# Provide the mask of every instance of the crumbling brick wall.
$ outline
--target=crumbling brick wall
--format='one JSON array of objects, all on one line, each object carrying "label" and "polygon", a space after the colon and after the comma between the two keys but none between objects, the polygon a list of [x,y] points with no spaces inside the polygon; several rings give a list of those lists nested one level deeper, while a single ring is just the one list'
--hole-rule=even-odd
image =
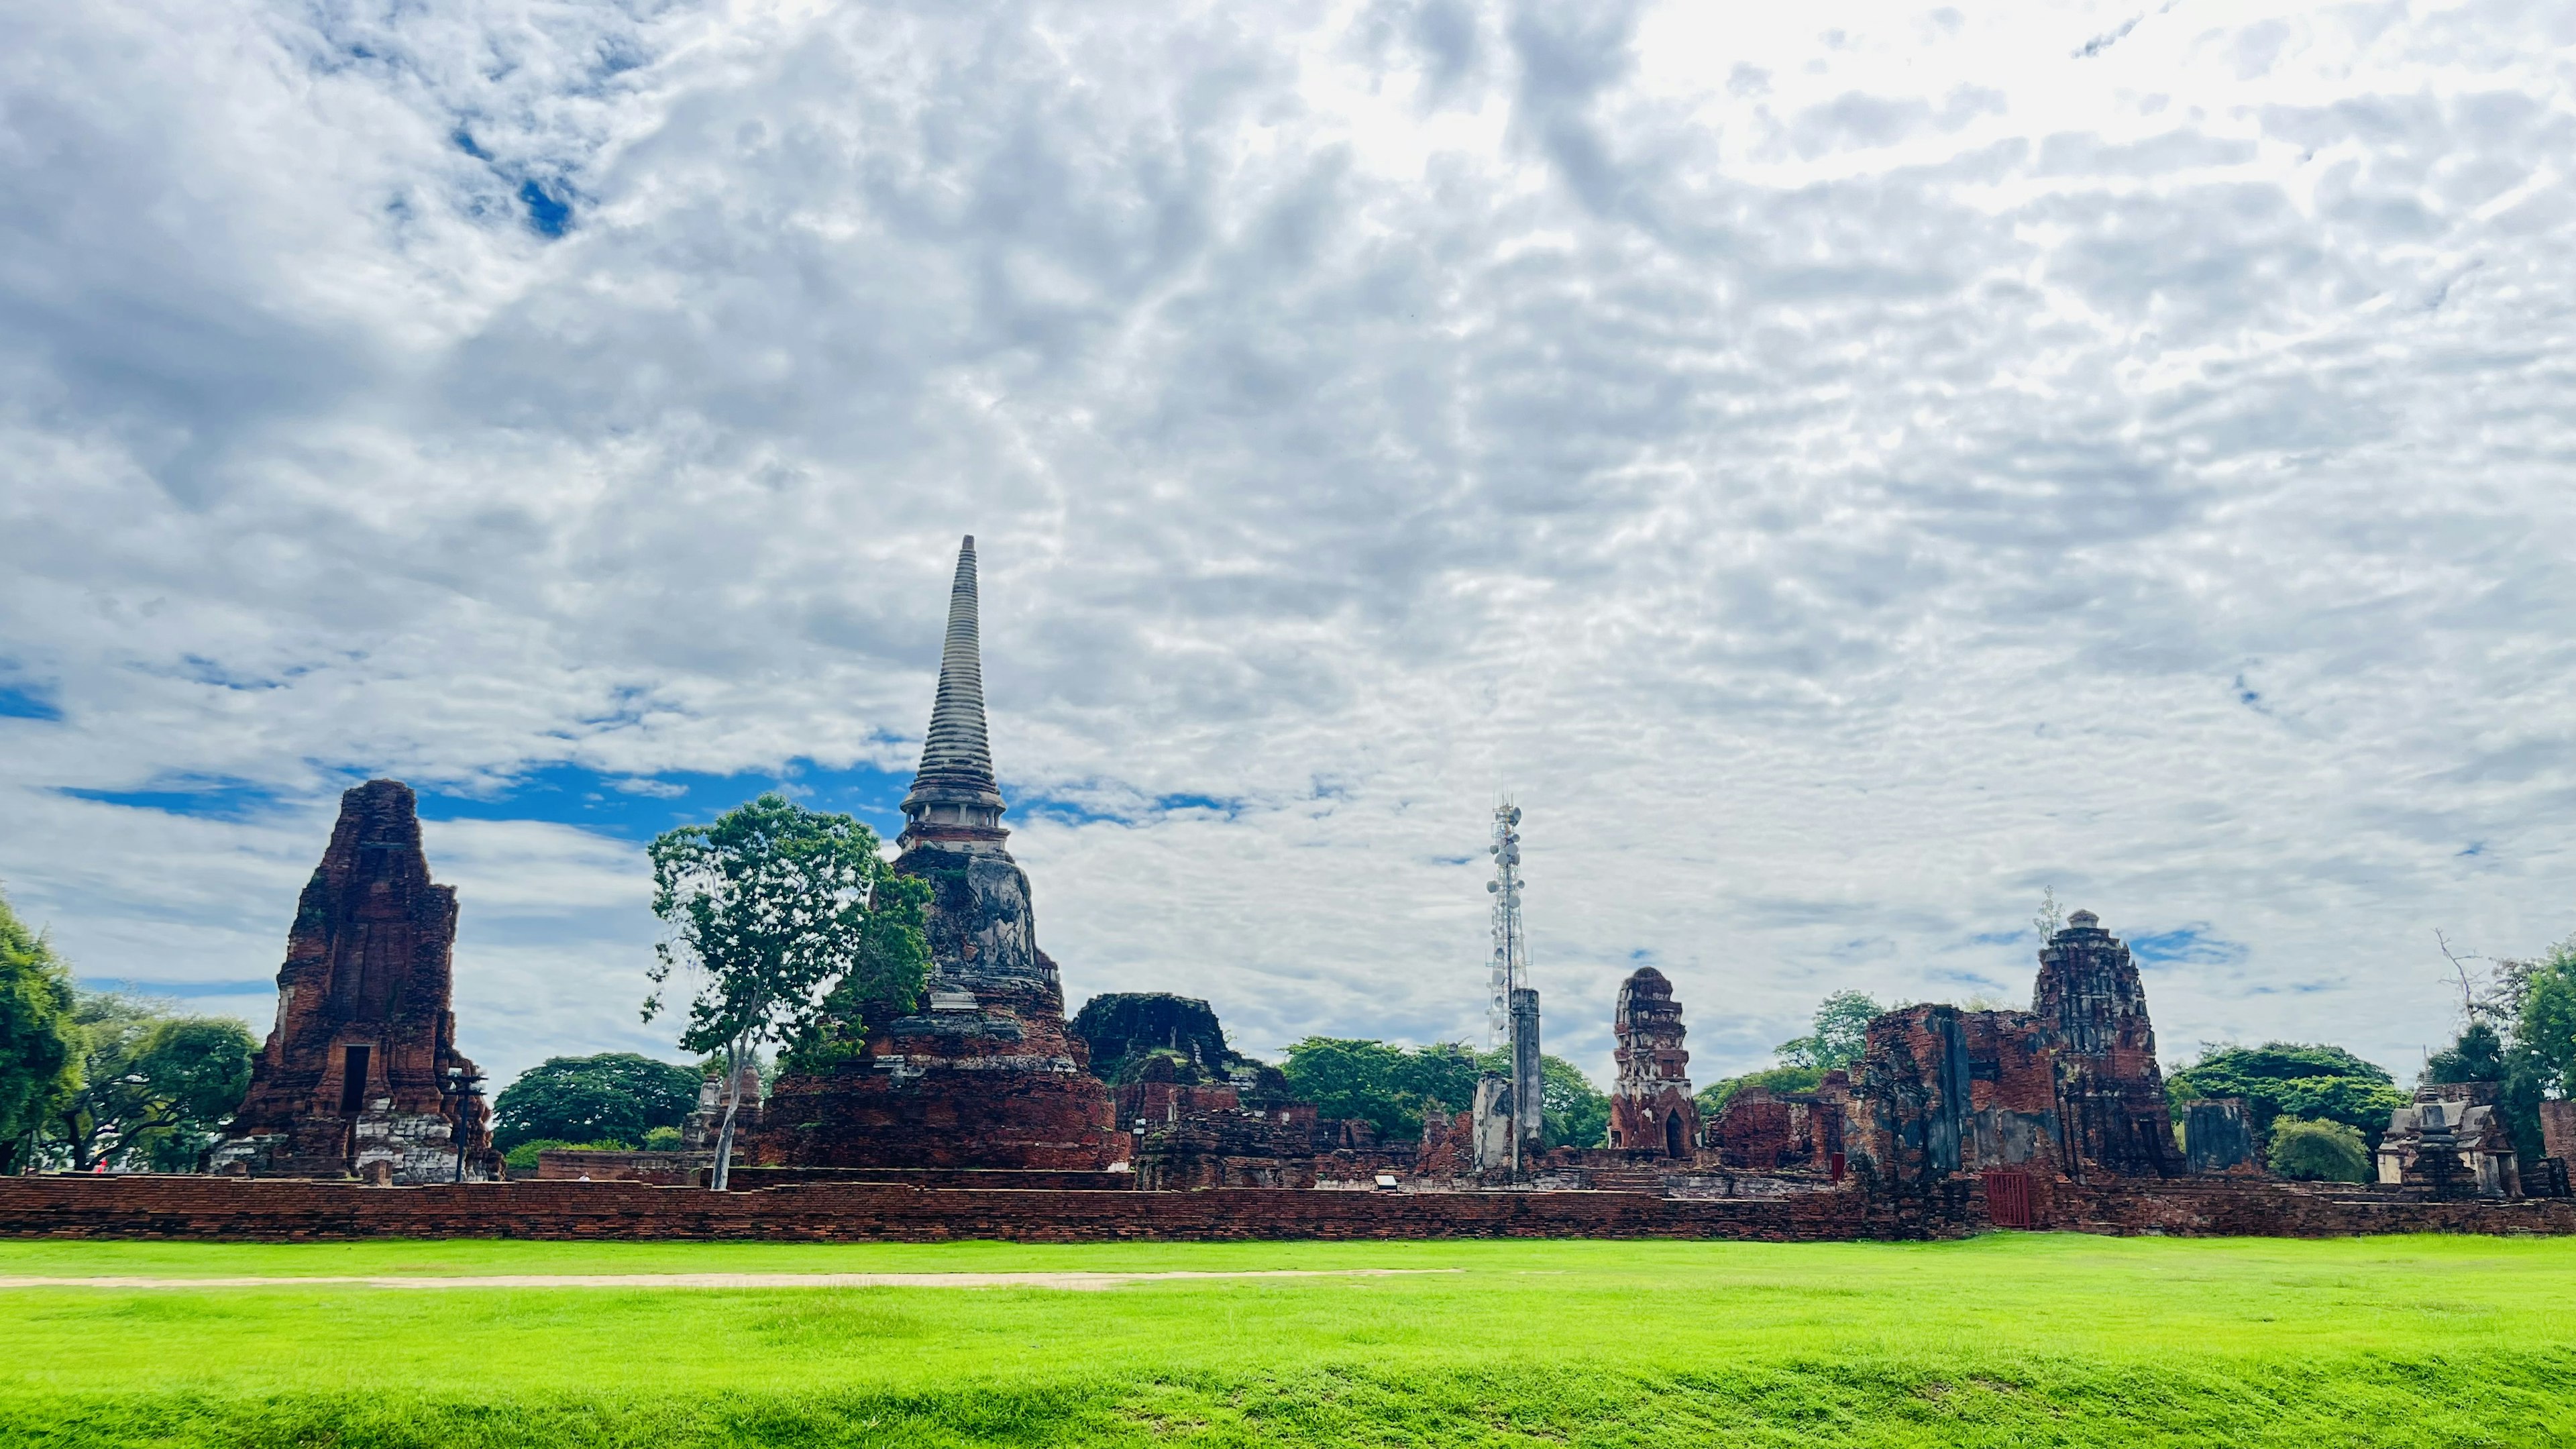
[{"label": "crumbling brick wall", "polygon": [[[1922,1203],[1892,1204],[1851,1189],[1728,1199],[1682,1199],[1627,1192],[1380,1193],[1237,1189],[1186,1192],[934,1190],[903,1185],[825,1184],[725,1193],[624,1182],[525,1181],[378,1189],[348,1182],[66,1175],[0,1179],[0,1237],[294,1241],[501,1236],[534,1239],[747,1239],[769,1241],[935,1241],[978,1238],[1028,1241],[1528,1238],[1672,1238],[1813,1241],[1953,1237],[1984,1229],[1989,1217],[1976,1179],[1955,1179]],[[2394,1190],[2302,1190],[2299,1184],[2213,1178],[2088,1184],[2039,1180],[2040,1227],[2123,1234],[2316,1236],[2423,1231],[2576,1234],[2576,1199],[2447,1202]]]},{"label": "crumbling brick wall", "polygon": [[1888,1013],[1872,1021],[1854,1093],[1856,1120],[1848,1127],[1849,1150],[1881,1190],[1919,1196],[1941,1178],[2005,1167],[2049,1173],[2061,1171],[2054,1065],[2039,1020],[2029,1013],[1969,1011],[1932,1004]]},{"label": "crumbling brick wall", "polygon": [[1847,1074],[1836,1070],[1813,1092],[1784,1092],[1753,1086],[1736,1092],[1705,1131],[1706,1143],[1720,1166],[1744,1170],[1815,1169],[1830,1171],[1835,1160],[1845,1154],[1844,1127],[1849,1096]]}]

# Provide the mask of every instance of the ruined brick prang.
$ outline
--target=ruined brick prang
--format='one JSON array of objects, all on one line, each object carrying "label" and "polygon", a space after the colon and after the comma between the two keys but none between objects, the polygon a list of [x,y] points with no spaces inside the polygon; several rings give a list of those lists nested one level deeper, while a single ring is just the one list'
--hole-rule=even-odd
[{"label": "ruined brick prang", "polygon": [[2141,978],[2127,946],[2102,929],[2092,912],[2078,910],[2044,947],[2032,1005],[2055,1059],[2060,1140],[2068,1168],[2079,1177],[2101,1171],[2117,1176],[2163,1176],[2181,1171]]},{"label": "ruined brick prang", "polygon": [[[440,1090],[452,1071],[476,1070],[455,1048],[450,992],[457,905],[454,890],[431,883],[411,789],[400,782],[376,779],[346,792],[328,849],[300,898],[278,982],[278,1011],[239,1112],[208,1159],[210,1171],[298,1177],[385,1176],[400,1184],[451,1181],[457,1172],[458,1098]],[[499,1160],[489,1147],[488,1112],[480,1098],[469,1101],[462,1123],[468,1179],[494,1177]]]},{"label": "ruined brick prang", "polygon": [[1883,1014],[1871,1022],[1854,1092],[1856,1120],[1847,1125],[1846,1141],[1875,1190],[1915,1200],[1934,1193],[1951,1176],[2019,1166],[2051,1174],[2063,1172],[2054,1065],[2040,1021],[2028,1012],[1963,1011],[1949,1005],[1925,1005]]},{"label": "ruined brick prang", "polygon": [[1616,1078],[1612,1093],[1609,1140],[1613,1147],[1656,1152],[1670,1158],[1690,1158],[1700,1144],[1700,1123],[1687,1072],[1688,1054],[1682,1045],[1686,1032],[1669,980],[1653,967],[1635,970],[1619,987],[1614,1010]]},{"label": "ruined brick prang", "polygon": [[958,556],[936,699],[917,778],[902,804],[907,820],[895,869],[931,887],[925,927],[931,958],[925,996],[908,1015],[871,1010],[861,1058],[823,1074],[791,1074],[779,1080],[742,1155],[753,1164],[850,1167],[972,1167],[1066,1170],[1103,1169],[1122,1159],[1130,1144],[1112,1128],[1110,1094],[1087,1071],[1087,1049],[1067,1031],[1058,968],[1037,946],[1028,880],[1005,849],[1004,805],[991,764],[981,681],[976,556],[970,535]]}]

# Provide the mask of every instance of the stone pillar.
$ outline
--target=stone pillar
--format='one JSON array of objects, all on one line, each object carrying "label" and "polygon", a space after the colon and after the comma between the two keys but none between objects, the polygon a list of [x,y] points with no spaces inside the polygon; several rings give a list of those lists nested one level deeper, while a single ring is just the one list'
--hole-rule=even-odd
[{"label": "stone pillar", "polygon": [[2245,1102],[2239,1098],[2196,1100],[2185,1105],[2185,1165],[2193,1175],[2258,1170],[2255,1153],[2255,1137]]},{"label": "stone pillar", "polygon": [[1515,1128],[1522,1146],[1522,1156],[1525,1163],[1543,1149],[1544,1137],[1539,992],[1528,988],[1517,988],[1510,993],[1509,1008],[1513,1031],[1512,1090]]},{"label": "stone pillar", "polygon": [[2571,1169],[2576,1169],[2576,1101],[2543,1101],[2539,1107],[2544,1156],[2568,1164]]},{"label": "stone pillar", "polygon": [[1478,1082],[1471,1119],[1475,1162],[1478,1172],[1506,1172],[1512,1165],[1512,1142],[1515,1118],[1514,1092],[1511,1079],[1488,1072]]}]

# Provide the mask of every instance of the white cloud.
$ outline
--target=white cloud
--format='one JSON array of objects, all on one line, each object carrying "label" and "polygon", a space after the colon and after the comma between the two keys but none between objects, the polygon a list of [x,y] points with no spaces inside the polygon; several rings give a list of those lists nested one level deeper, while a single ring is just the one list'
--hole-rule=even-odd
[{"label": "white cloud", "polygon": [[[2006,943],[2044,883],[2138,937],[2185,929],[2237,945],[2150,974],[2168,1053],[2223,1036],[2333,1038],[2404,1070],[2444,1032],[2433,927],[2504,953],[2570,930],[2575,492],[2568,484],[2576,36],[2564,6],[1524,7],[1384,2],[1303,7],[352,7],[14,6],[0,97],[0,659],[61,703],[62,723],[0,719],[0,875],[96,975],[220,981],[269,973],[343,771],[479,782],[548,759],[630,776],[817,760],[903,766],[922,722],[954,536],[980,537],[996,750],[1014,789],[1122,807],[1126,821],[1020,820],[1047,943],[1075,991],[1160,986],[1204,993],[1256,1048],[1312,1031],[1441,1035],[1481,1021],[1483,811],[1506,788],[1528,807],[1537,960],[1553,1037],[1600,1070],[1612,984],[1638,958],[1675,977],[1706,1073],[1753,1063],[1832,987],[1923,997],[2026,987],[2029,942]],[[437,827],[435,865],[464,895],[459,1008],[471,1052],[506,1072],[550,1051],[628,1044],[648,922],[634,855],[552,826]],[[260,782],[317,808],[189,821],[52,795],[188,775]],[[1242,802],[1225,814],[1144,808],[1169,795]]]}]

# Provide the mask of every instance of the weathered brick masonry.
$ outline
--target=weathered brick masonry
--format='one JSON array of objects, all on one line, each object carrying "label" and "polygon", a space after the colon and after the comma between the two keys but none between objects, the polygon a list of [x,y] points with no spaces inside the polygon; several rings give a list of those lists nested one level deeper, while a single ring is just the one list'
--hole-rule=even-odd
[{"label": "weathered brick masonry", "polygon": [[376,1238],[683,1239],[916,1242],[971,1238],[1022,1241],[1529,1238],[1669,1238],[1804,1241],[1958,1235],[1965,1228],[1873,1212],[1855,1195],[1813,1194],[1789,1200],[1687,1201],[1634,1193],[1378,1193],[1277,1189],[1231,1189],[1162,1193],[920,1189],[906,1185],[830,1184],[723,1193],[622,1182],[527,1181],[393,1189],[332,1182],[161,1177],[0,1179],[0,1237],[296,1241]]},{"label": "weathered brick masonry", "polygon": [[[293,1241],[415,1237],[925,1242],[967,1238],[1024,1241],[1532,1238],[1657,1238],[1789,1241],[1944,1238],[1980,1231],[1990,1223],[1981,1179],[1958,1179],[1899,1212],[1854,1190],[1726,1200],[1681,1199],[1627,1192],[1389,1193],[1240,1189],[1169,1193],[921,1189],[910,1185],[820,1184],[726,1193],[623,1182],[531,1181],[383,1188],[340,1182],[208,1178],[62,1176],[0,1179],[0,1237]],[[2426,1231],[2576,1235],[2576,1199],[2442,1202],[2400,1191],[2232,1180],[2088,1185],[2032,1178],[2036,1226],[2114,1234],[2315,1236]]]}]

